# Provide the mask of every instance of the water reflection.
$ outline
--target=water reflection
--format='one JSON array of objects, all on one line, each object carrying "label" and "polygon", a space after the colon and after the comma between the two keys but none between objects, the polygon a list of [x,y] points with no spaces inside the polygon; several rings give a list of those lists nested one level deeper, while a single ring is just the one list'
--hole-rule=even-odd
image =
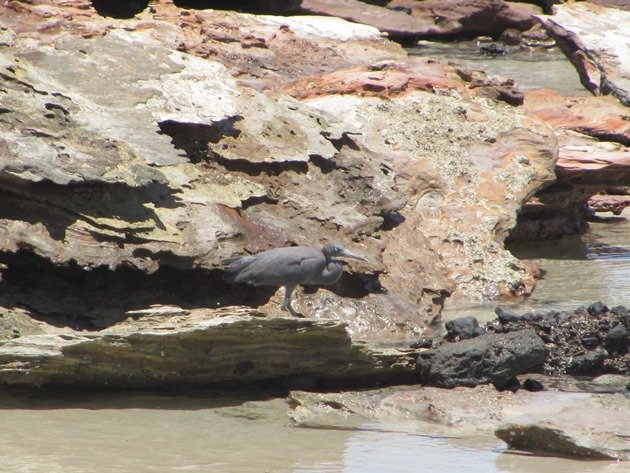
[{"label": "water reflection", "polygon": [[592,94],[581,85],[577,71],[558,48],[554,48],[547,50],[523,50],[516,47],[510,47],[511,52],[504,55],[484,55],[480,53],[478,44],[474,41],[445,43],[441,42],[421,41],[415,46],[407,48],[408,54],[425,56],[444,61],[454,61],[466,64],[476,69],[485,71],[489,74],[514,79],[523,90],[543,88],[553,88],[561,94],[569,96],[589,96]]}]

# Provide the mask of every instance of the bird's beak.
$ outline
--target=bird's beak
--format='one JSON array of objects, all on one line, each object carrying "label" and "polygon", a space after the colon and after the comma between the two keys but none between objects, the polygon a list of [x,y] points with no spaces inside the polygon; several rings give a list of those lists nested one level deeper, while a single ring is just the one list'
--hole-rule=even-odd
[{"label": "bird's beak", "polygon": [[344,249],[344,250],[337,255],[342,257],[359,260],[364,262],[368,262],[370,261],[361,256],[354,254],[349,251]]}]

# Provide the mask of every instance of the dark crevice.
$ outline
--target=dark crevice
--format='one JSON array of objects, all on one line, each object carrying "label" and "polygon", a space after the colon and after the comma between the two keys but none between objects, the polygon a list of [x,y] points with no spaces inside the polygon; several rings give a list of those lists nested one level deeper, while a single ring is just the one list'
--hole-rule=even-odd
[{"label": "dark crevice", "polygon": [[197,163],[202,162],[207,160],[209,155],[208,143],[217,143],[224,137],[238,138],[241,132],[234,125],[243,118],[237,115],[222,120],[216,121],[211,124],[185,123],[169,120],[158,122],[160,134],[165,134],[171,137],[173,145],[178,149],[183,150],[192,163]]},{"label": "dark crevice", "polygon": [[21,307],[30,311],[33,317],[52,325],[91,330],[104,328],[123,320],[127,311],[144,309],[157,304],[172,304],[186,309],[201,308],[214,308],[238,305],[257,307],[266,303],[278,288],[270,287],[230,286],[222,281],[222,270],[190,269],[183,270],[164,265],[153,274],[147,274],[134,268],[121,267],[113,271],[105,267],[86,269],[74,262],[61,266],[53,263],[29,251],[21,250],[15,253],[0,252],[0,263],[5,264],[0,283],[0,305],[9,308]]},{"label": "dark crevice", "polygon": [[241,209],[244,210],[248,209],[249,207],[265,203],[270,204],[275,204],[279,201],[276,199],[274,199],[266,195],[262,196],[252,196],[246,199],[241,202]]},{"label": "dark crevice", "polygon": [[319,155],[310,155],[309,160],[312,164],[319,168],[323,174],[327,174],[341,167],[331,159],[327,159]]},{"label": "dark crevice", "polygon": [[199,10],[206,9],[226,10],[246,13],[269,14],[289,14],[296,13],[299,9],[301,2],[300,0],[242,0],[238,2],[231,0],[173,0],[173,2],[178,8]]},{"label": "dark crevice", "polygon": [[61,240],[65,238],[67,228],[77,221],[84,221],[97,229],[120,232],[120,228],[113,228],[100,222],[102,218],[110,218],[131,223],[150,221],[157,228],[165,228],[155,211],[144,205],[150,201],[155,207],[174,208],[180,205],[172,193],[171,189],[163,183],[153,182],[135,188],[121,183],[108,183],[98,182],[62,185],[47,181],[33,182],[11,177],[3,176],[0,180],[0,219],[19,220],[33,224],[40,223],[44,225],[53,239]]},{"label": "dark crevice", "polygon": [[240,172],[252,176],[257,176],[262,174],[266,174],[272,176],[277,176],[290,171],[300,174],[306,174],[308,171],[308,163],[303,161],[290,161],[268,162],[255,162],[244,159],[227,159],[220,156],[215,153],[211,153],[209,159],[219,164],[228,171],[235,172]]},{"label": "dark crevice", "polygon": [[350,133],[343,132],[340,138],[335,139],[330,137],[330,133],[326,132],[320,133],[335,147],[338,152],[345,146],[346,146],[353,150],[360,150],[360,146],[350,137]]},{"label": "dark crevice", "polygon": [[[330,291],[340,297],[358,299],[364,298],[373,293],[385,294],[389,291],[380,283],[378,274],[351,273],[344,271],[340,279],[334,284],[330,286],[326,286],[325,289]],[[308,294],[317,292],[320,289],[319,286],[304,286],[304,292]]]},{"label": "dark crevice", "polygon": [[383,217],[383,222],[379,230],[389,231],[395,228],[404,223],[406,219],[400,212],[396,211],[385,211],[381,212],[382,219]]},{"label": "dark crevice", "polygon": [[149,0],[92,0],[92,5],[99,15],[109,17],[120,19],[129,19],[145,10],[149,4]]}]

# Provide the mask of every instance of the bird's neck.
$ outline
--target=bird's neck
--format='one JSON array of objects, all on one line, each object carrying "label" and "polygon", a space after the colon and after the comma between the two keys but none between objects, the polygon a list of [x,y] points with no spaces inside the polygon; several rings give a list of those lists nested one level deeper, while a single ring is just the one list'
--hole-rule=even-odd
[{"label": "bird's neck", "polygon": [[343,269],[342,264],[340,261],[335,260],[331,258],[326,258],[326,266],[321,275],[328,281],[332,283],[336,282],[340,277],[342,273]]}]

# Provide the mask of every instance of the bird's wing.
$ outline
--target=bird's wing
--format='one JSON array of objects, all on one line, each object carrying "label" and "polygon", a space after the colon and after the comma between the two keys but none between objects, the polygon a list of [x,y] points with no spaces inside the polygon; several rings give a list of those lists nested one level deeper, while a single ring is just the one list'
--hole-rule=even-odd
[{"label": "bird's wing", "polygon": [[[228,272],[232,271],[234,275],[232,282],[248,283],[254,285],[274,285],[278,286],[304,283],[312,278],[316,271],[322,269],[325,264],[325,259],[316,249],[307,247],[290,247],[271,250],[249,257],[249,261],[242,263],[237,261],[228,267]],[[235,268],[231,269],[234,264]]]}]

